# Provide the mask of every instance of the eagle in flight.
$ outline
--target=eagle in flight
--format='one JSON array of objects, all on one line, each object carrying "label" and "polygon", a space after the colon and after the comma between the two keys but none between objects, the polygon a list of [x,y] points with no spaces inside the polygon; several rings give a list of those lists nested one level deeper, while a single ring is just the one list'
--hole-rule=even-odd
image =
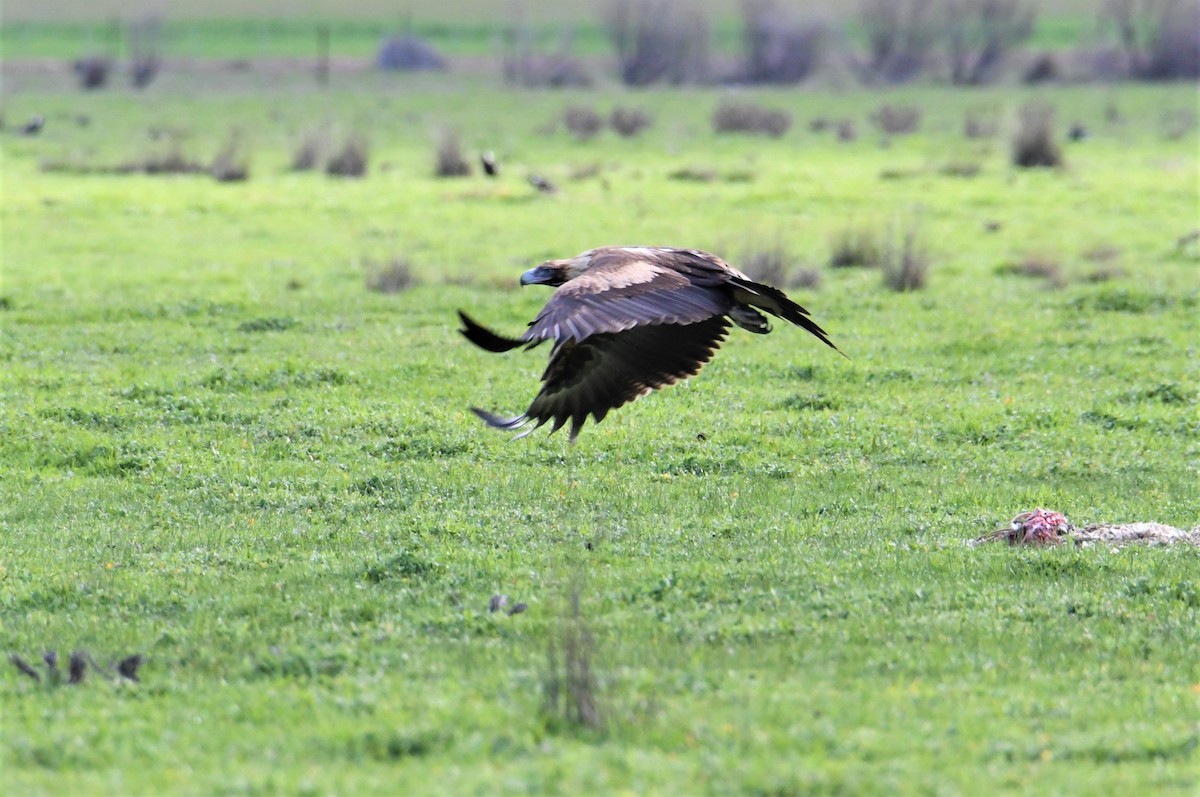
[{"label": "eagle in flight", "polygon": [[586,251],[572,258],[548,261],[522,274],[520,285],[545,284],[557,289],[519,340],[498,335],[459,311],[464,337],[487,351],[501,353],[523,346],[530,349],[549,339],[554,342],[548,365],[541,378],[542,388],[524,413],[507,419],[475,407],[471,410],[491,427],[513,431],[532,423],[518,438],[553,420],[552,433],[571,420],[570,439],[573,443],[590,413],[598,424],[610,411],[657,389],[697,374],[726,337],[730,322],[759,335],[771,330],[761,310],[797,325],[840,352],[806,310],[776,288],[753,281],[715,255],[698,250],[646,247],[603,247]]}]

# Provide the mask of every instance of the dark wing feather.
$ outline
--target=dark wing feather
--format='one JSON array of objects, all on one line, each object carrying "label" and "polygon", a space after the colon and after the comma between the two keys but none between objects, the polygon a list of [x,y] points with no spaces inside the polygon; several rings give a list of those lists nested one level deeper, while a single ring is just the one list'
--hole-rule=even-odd
[{"label": "dark wing feather", "polygon": [[529,342],[523,339],[515,339],[502,336],[477,323],[459,309],[458,314],[463,324],[463,327],[460,331],[468,340],[481,348],[494,353],[503,353],[521,346],[526,346],[531,348],[541,342],[539,341]]},{"label": "dark wing feather", "polygon": [[834,350],[841,352],[829,338],[827,334],[816,322],[812,320],[808,311],[785,295],[782,291],[774,287],[738,277],[728,280],[734,288],[733,297],[735,301],[765,310],[808,331]]},{"label": "dark wing feather", "polygon": [[674,251],[634,247],[596,250],[588,270],[558,288],[523,337],[527,340],[553,339],[581,341],[595,334],[619,332],[643,325],[690,325],[728,312],[732,305],[727,292],[721,289],[716,274],[701,274],[699,267],[680,268]]},{"label": "dark wing feather", "polygon": [[603,333],[591,336],[580,342],[565,340],[556,345],[542,379],[543,387],[524,414],[508,420],[478,409],[473,411],[492,427],[514,431],[529,422],[534,424],[525,434],[547,422],[553,421],[552,433],[571,421],[570,439],[574,441],[589,414],[599,423],[609,411],[650,392],[696,374],[711,358],[726,335],[729,323],[722,315],[693,324],[640,326],[620,333]]}]

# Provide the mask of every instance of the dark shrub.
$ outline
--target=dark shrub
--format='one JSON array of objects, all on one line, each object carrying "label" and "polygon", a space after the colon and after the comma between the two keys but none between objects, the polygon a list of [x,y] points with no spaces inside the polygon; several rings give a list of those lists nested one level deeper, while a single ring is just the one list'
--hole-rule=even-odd
[{"label": "dark shrub", "polygon": [[73,68],[82,89],[93,90],[101,88],[107,83],[112,67],[112,61],[106,57],[98,56],[90,56],[74,61]]},{"label": "dark shrub", "polygon": [[791,116],[785,111],[767,108],[743,101],[723,100],[714,111],[712,122],[714,131],[719,133],[738,132],[764,134],[774,137],[780,137],[789,130],[792,122]]},{"label": "dark shrub", "polygon": [[1050,52],[1043,52],[1034,57],[1023,72],[1022,81],[1029,85],[1037,85],[1060,80],[1062,76],[1062,70],[1056,57]]},{"label": "dark shrub", "polygon": [[401,35],[388,38],[382,43],[377,54],[376,61],[379,68],[385,70],[408,71],[441,71],[447,69],[447,61],[429,43],[415,36],[409,35]]}]

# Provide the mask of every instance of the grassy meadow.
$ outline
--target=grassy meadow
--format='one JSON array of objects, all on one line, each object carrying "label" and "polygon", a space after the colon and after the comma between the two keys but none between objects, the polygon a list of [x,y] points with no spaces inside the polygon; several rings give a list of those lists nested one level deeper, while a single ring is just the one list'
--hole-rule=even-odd
[{"label": "grassy meadow", "polygon": [[[321,92],[301,81],[226,89],[170,74],[145,93],[29,89],[4,96],[0,349],[0,650],[36,662],[44,650],[87,650],[98,663],[144,654],[139,684],[92,674],[79,686],[36,683],[9,666],[0,674],[0,792],[12,794],[1195,794],[1200,784],[1200,555],[1195,549],[970,547],[966,542],[1034,506],[1056,507],[1077,524],[1152,520],[1188,529],[1200,523],[1200,256],[1196,243],[1198,162],[1194,86],[742,91],[735,96],[791,112],[795,125],[781,138],[713,133],[721,90],[513,92],[482,76],[368,77]],[[516,413],[533,397],[546,352],[488,355],[457,335],[457,307],[503,332],[517,333],[549,294],[515,287],[519,272],[543,260],[619,242],[702,247],[741,263],[775,247],[819,285],[790,288],[850,359],[789,326],[762,338],[737,331],[699,377],[616,411],[569,446],[563,433],[514,441],[479,424],[469,406]],[[844,236],[866,235],[892,246],[911,230],[929,263],[926,289],[896,294],[874,269],[828,267]],[[171,146],[204,163],[232,136],[248,159],[248,181],[111,172]],[[1066,164],[1060,169],[1014,169],[1009,156],[1019,108],[1032,100],[1052,105]],[[289,169],[298,142],[320,129],[333,145],[357,131],[370,143],[369,172],[360,180]],[[654,121],[640,137],[575,140],[560,123],[567,105],[642,107]],[[436,140],[455,129],[468,159],[495,150],[500,178],[434,176]],[[917,133],[885,136],[870,120],[884,103],[921,109]],[[399,258],[410,264],[414,284],[393,295],[367,289],[368,277]],[[851,120],[853,141],[813,128],[815,119]],[[994,136],[966,138],[968,113],[991,120]],[[13,129],[38,112],[48,120],[41,136],[21,137]],[[528,605],[520,614],[488,611],[494,593]],[[535,172],[558,185],[557,194],[537,193],[525,179]],[[1064,140],[1070,123],[1087,126],[1086,141]]]}]

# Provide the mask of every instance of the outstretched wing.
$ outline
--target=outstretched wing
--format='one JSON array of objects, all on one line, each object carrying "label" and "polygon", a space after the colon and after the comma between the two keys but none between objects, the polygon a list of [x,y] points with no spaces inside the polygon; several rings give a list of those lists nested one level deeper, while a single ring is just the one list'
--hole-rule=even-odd
[{"label": "outstretched wing", "polygon": [[562,285],[556,290],[524,336],[526,340],[543,339],[583,341],[592,335],[619,332],[643,325],[691,325],[728,312],[731,306],[729,294],[720,288],[733,272],[717,261],[700,257],[700,253],[645,247],[607,247],[592,251],[590,264],[586,271]]},{"label": "outstretched wing", "polygon": [[696,374],[712,357],[728,331],[728,320],[719,315],[691,324],[660,324],[635,327],[626,331],[595,334],[582,340],[564,339],[556,345],[542,379],[543,387],[523,415],[506,419],[477,408],[472,410],[489,425],[499,429],[516,430],[533,422],[523,435],[549,421],[553,421],[552,433],[571,420],[570,438],[572,443],[590,414],[599,423],[608,412],[652,391]]}]

